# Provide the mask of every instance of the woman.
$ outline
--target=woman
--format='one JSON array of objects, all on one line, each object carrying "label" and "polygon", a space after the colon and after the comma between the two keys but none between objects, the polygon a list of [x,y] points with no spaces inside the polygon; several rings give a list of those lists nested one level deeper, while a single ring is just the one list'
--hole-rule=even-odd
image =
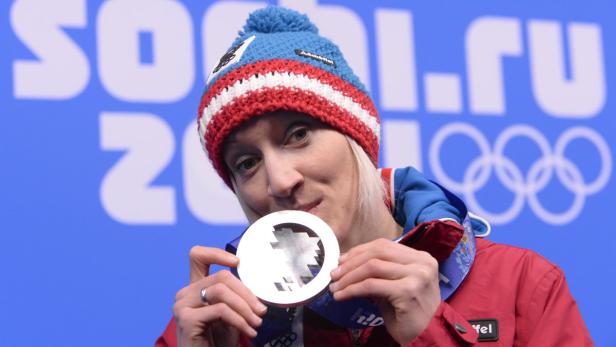
[{"label": "woman", "polygon": [[[351,331],[333,324],[305,308],[299,320],[300,337],[292,345],[371,345],[440,346],[497,345],[580,346],[592,344],[560,270],[532,252],[478,240],[475,262],[465,281],[447,301],[442,300],[439,289],[439,266],[444,248],[451,253],[445,240],[462,238],[461,228],[455,223],[436,221],[434,246],[421,251],[393,241],[404,233],[385,203],[383,184],[376,167],[379,135],[377,112],[365,89],[350,69],[336,46],[320,36],[306,17],[285,9],[272,7],[252,13],[238,38],[211,74],[199,111],[199,131],[201,140],[215,169],[236,195],[250,222],[273,211],[289,209],[304,210],[319,216],[333,228],[343,253],[329,288],[335,300],[342,301],[357,298],[371,298],[382,313],[384,326]],[[237,257],[220,249],[195,246],[190,253],[190,284],[177,292],[173,321],[156,344],[187,346],[232,346],[248,344],[256,335],[267,309],[236,277],[226,270],[209,275],[212,263],[233,268],[240,262]],[[428,197],[420,211],[436,211],[439,218],[456,220],[459,216],[446,200],[420,178],[406,186]],[[488,320],[491,335],[482,333],[482,322]],[[269,345],[282,345],[284,341],[274,340]]]}]

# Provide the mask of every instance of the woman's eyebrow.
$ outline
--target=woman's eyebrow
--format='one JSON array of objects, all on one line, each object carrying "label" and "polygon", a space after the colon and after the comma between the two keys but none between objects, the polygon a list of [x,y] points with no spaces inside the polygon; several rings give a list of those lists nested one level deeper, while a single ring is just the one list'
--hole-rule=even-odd
[{"label": "woman's eyebrow", "polygon": [[285,132],[287,132],[294,127],[298,125],[307,125],[309,124],[299,119],[294,119],[296,120],[291,120],[287,123],[285,128]]},{"label": "woman's eyebrow", "polygon": [[233,161],[234,159],[237,155],[238,148],[238,144],[236,139],[229,139],[229,141],[226,140],[224,144],[223,156],[223,161],[227,162],[228,161]]},{"label": "woman's eyebrow", "polygon": [[223,146],[223,147],[228,145],[235,144],[237,143],[237,139],[235,135],[236,134],[230,134],[225,140]]}]

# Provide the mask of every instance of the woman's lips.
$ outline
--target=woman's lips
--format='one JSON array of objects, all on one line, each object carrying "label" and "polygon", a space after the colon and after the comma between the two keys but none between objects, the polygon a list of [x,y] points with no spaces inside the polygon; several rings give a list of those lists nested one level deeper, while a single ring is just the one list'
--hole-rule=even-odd
[{"label": "woman's lips", "polygon": [[317,215],[318,211],[318,206],[319,206],[321,201],[317,201],[312,203],[300,206],[297,207],[296,210],[300,210],[306,212],[316,215]]},{"label": "woman's lips", "polygon": [[309,210],[306,212],[313,214],[313,215],[317,215],[318,213],[318,205],[316,205]]}]

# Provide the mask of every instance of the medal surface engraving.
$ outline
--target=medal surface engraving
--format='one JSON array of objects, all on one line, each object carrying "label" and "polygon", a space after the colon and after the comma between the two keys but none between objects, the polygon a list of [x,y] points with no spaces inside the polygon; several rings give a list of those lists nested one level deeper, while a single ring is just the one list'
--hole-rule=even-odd
[{"label": "medal surface engraving", "polygon": [[275,212],[259,219],[248,228],[240,240],[237,250],[237,256],[241,259],[237,271],[242,282],[260,299],[275,306],[290,307],[302,305],[320,294],[331,283],[330,272],[337,266],[340,253],[337,240],[331,228],[322,220],[316,216],[306,212],[289,210]]}]

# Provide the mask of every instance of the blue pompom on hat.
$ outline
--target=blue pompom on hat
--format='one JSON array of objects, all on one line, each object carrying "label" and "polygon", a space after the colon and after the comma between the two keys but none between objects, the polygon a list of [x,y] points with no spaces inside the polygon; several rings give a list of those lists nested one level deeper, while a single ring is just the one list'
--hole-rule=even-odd
[{"label": "blue pompom on hat", "polygon": [[309,19],[305,14],[301,14],[292,10],[280,7],[268,7],[251,13],[238,37],[232,46],[236,46],[247,34],[254,32],[268,33],[281,32],[311,32],[318,35],[318,29]]},{"label": "blue pompom on hat", "polygon": [[378,148],[380,129],[377,111],[364,86],[348,65],[338,47],[329,40],[319,35],[317,27],[304,15],[289,9],[278,7],[268,7],[252,12],[239,35],[211,73],[199,108],[198,121],[200,139],[214,167],[227,184],[231,185],[222,160],[222,146],[226,137],[243,122],[254,117],[278,110],[286,110],[300,112],[314,117],[354,139],[365,151],[376,166],[378,161]]}]

